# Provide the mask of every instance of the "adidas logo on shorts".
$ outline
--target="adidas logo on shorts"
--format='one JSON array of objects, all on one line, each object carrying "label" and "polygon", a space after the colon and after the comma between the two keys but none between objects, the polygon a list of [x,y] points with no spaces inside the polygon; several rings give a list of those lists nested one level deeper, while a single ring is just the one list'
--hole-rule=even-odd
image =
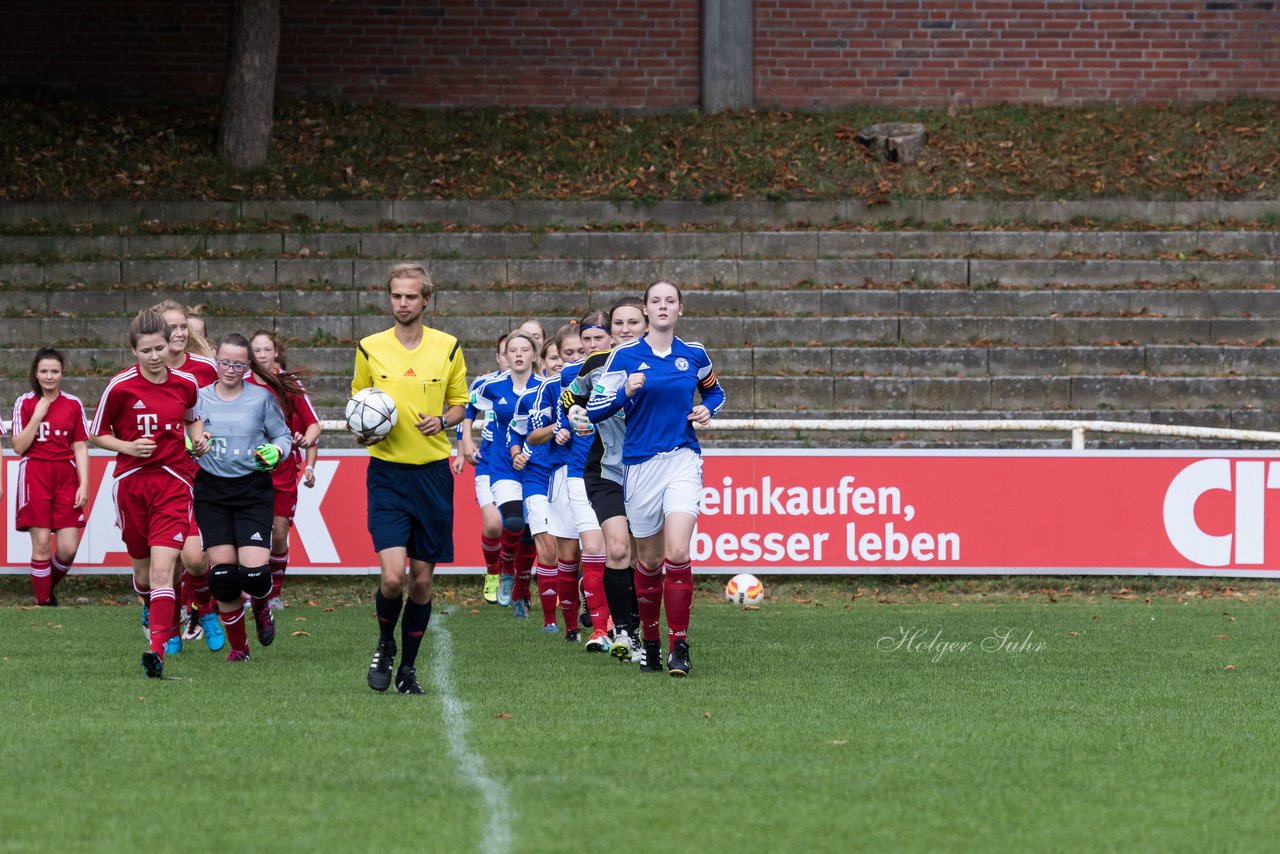
[{"label": "adidas logo on shorts", "polygon": [[173,538],[174,540],[180,543],[184,541],[184,535],[181,533],[176,533]]},{"label": "adidas logo on shorts", "polygon": [[263,538],[259,532],[254,532],[250,538],[251,541],[256,541],[261,542]]}]

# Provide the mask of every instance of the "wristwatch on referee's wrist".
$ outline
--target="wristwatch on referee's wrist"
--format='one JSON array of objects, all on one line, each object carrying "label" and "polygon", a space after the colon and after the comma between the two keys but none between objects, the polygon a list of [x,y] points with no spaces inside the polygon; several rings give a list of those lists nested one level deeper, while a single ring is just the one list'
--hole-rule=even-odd
[{"label": "wristwatch on referee's wrist", "polygon": [[443,416],[439,416],[439,420],[441,432],[446,432],[449,428],[448,424]]}]

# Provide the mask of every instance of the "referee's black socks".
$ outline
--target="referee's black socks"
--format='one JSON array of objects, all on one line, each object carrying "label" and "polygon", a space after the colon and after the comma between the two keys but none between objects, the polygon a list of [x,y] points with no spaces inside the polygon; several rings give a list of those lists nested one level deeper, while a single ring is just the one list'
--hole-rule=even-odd
[{"label": "referee's black socks", "polygon": [[385,642],[394,641],[394,632],[396,625],[399,620],[403,601],[403,593],[394,598],[385,597],[379,585],[375,597],[375,609],[379,624],[380,641]]},{"label": "referee's black socks", "polygon": [[419,604],[410,599],[405,603],[402,627],[401,650],[401,666],[414,666],[420,646],[431,616],[432,608],[432,598],[423,604]]}]

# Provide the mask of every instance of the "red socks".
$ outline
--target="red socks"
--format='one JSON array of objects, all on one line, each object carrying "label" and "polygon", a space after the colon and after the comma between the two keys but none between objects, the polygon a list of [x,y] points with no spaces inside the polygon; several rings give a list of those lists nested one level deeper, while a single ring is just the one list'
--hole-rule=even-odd
[{"label": "red socks", "polygon": [[573,563],[557,562],[557,586],[560,609],[563,613],[565,627],[566,631],[577,631],[579,627],[579,615],[580,603],[577,571],[578,565]]},{"label": "red socks", "polygon": [[536,559],[536,547],[531,543],[527,544],[521,541],[517,549],[514,562],[515,584],[513,590],[513,600],[523,600],[528,601],[530,594],[530,584],[533,566]]},{"label": "red socks", "polygon": [[635,586],[643,639],[647,641],[659,641],[659,623],[663,597],[663,567],[651,570],[637,560],[635,575]]},{"label": "red socks", "polygon": [[501,550],[500,539],[496,538],[491,538],[481,535],[481,542],[487,574],[492,575],[498,574],[499,570],[499,559]]},{"label": "red socks", "polygon": [[248,644],[244,622],[244,609],[238,607],[234,610],[229,612],[219,611],[219,617],[224,629],[229,643],[232,650],[248,650]]},{"label": "red socks", "polygon": [[583,554],[581,560],[583,576],[582,587],[586,605],[591,617],[593,626],[593,635],[607,630],[610,614],[604,589],[605,554]]},{"label": "red socks", "polygon": [[60,561],[55,553],[51,559],[51,589],[55,588],[70,571],[71,567],[70,563],[65,564]]},{"label": "red socks", "polygon": [[49,604],[52,587],[51,560],[39,560],[31,559],[30,564],[30,578],[36,603],[41,606]]},{"label": "red socks", "polygon": [[557,568],[549,565],[545,565],[539,562],[535,564],[535,569],[540,601],[544,619],[544,626],[555,625],[558,599]]},{"label": "red socks", "polygon": [[272,580],[272,585],[270,593],[270,598],[280,597],[282,590],[290,552],[286,551],[280,554],[271,553],[269,557],[269,564]]},{"label": "red socks", "polygon": [[149,623],[150,651],[163,656],[165,644],[174,633],[176,628],[177,607],[176,592],[173,587],[160,587],[151,589]]},{"label": "red socks", "polygon": [[197,578],[189,577],[192,591],[192,600],[199,615],[204,615],[212,613],[214,607],[209,587],[209,576],[207,572],[204,576]]},{"label": "red socks", "polygon": [[498,564],[499,572],[503,575],[515,575],[515,566],[516,553],[521,541],[521,532],[511,532],[503,529],[500,535],[500,544]]},{"label": "red socks", "polygon": [[678,640],[685,640],[690,620],[692,597],[692,577],[691,566],[688,562],[677,564],[665,561],[665,581],[663,595],[668,628],[669,644],[673,645]]}]

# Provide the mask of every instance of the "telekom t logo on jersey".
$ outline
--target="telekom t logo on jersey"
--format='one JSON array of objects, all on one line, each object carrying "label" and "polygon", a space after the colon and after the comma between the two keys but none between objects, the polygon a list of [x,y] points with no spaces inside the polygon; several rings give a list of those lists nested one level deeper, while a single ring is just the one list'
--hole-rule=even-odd
[{"label": "telekom t logo on jersey", "polygon": [[135,416],[137,420],[137,428],[142,437],[151,438],[158,426],[158,414],[141,413]]},{"label": "telekom t logo on jersey", "polygon": [[[1238,461],[1227,459],[1207,459],[1192,463],[1176,475],[1166,491],[1163,510],[1164,527],[1170,542],[1183,557],[1201,566],[1259,565],[1264,562],[1265,507],[1266,491],[1280,489],[1280,462]],[[1234,526],[1231,533],[1211,534],[1201,529],[1195,518],[1195,504],[1204,494],[1214,490],[1222,490],[1232,494],[1234,501]]]}]

